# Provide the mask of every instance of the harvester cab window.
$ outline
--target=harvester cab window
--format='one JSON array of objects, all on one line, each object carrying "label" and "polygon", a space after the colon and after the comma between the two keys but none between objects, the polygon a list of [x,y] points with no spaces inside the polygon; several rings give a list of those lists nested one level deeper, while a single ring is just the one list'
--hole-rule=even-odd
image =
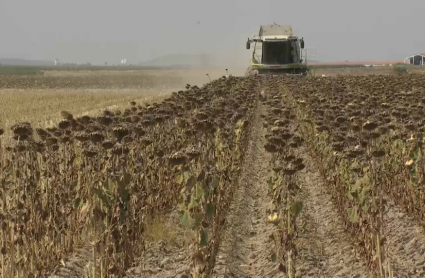
[{"label": "harvester cab window", "polygon": [[252,54],[252,59],[255,64],[261,64],[262,62],[262,42],[255,42],[254,47]]},{"label": "harvester cab window", "polygon": [[291,43],[290,41],[281,41],[277,42],[263,42],[263,63],[266,64],[287,64],[294,63],[294,58],[292,54]]}]

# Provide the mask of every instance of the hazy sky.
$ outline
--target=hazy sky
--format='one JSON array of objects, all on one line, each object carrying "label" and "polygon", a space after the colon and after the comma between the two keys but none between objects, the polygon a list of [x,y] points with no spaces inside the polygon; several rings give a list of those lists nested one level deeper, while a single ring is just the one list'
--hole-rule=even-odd
[{"label": "hazy sky", "polygon": [[305,37],[306,47],[316,48],[317,55],[315,59],[323,61],[398,60],[419,52],[425,52],[424,20],[425,0],[419,0],[306,0],[302,1],[290,0],[120,0],[0,0],[0,58],[19,58],[52,60],[56,57],[65,62],[117,63],[124,57],[132,64],[165,54],[198,53],[217,54],[225,61],[242,62],[249,60],[250,51],[245,49],[245,39],[258,31],[259,25],[272,23],[291,24],[297,35]]}]

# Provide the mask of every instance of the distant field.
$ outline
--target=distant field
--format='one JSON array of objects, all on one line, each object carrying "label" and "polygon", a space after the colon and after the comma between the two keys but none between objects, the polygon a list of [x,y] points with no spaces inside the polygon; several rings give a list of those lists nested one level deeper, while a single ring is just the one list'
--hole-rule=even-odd
[{"label": "distant field", "polygon": [[358,76],[373,75],[397,75],[405,70],[409,73],[425,73],[425,67],[419,66],[415,66],[400,64],[393,64],[395,65],[373,66],[368,67],[361,65],[323,65],[311,66],[315,75],[322,75],[322,74],[330,76],[339,75],[354,75]]},{"label": "distant field", "polygon": [[0,75],[43,75],[43,70],[39,68],[35,67],[14,66],[13,66],[0,66]]},{"label": "distant field", "polygon": [[171,92],[171,89],[77,89],[0,89],[0,97],[2,101],[0,103],[0,127],[8,128],[12,125],[18,122],[26,121],[31,123],[35,126],[44,126],[51,125],[61,119],[60,111],[67,110],[76,115],[85,114],[93,115],[101,112],[100,110],[107,108],[111,110],[122,109],[129,106],[129,102],[134,100],[139,103],[158,101]]},{"label": "distant field", "polygon": [[135,101],[141,104],[148,102],[160,101],[174,90],[184,89],[184,80],[180,75],[160,74],[155,75],[144,73],[114,73],[110,72],[106,75],[92,75],[88,74],[72,75],[49,73],[45,75],[5,75],[0,77],[0,128],[5,128],[7,133],[10,134],[10,128],[14,123],[26,121],[36,126],[47,126],[57,123],[61,118],[60,112],[66,110],[76,115],[86,114],[91,115],[99,114],[104,109],[114,110],[127,108],[130,101]]},{"label": "distant field", "polygon": [[126,89],[130,88],[135,89],[146,88],[179,86],[183,85],[183,81],[181,77],[177,76],[165,75],[155,76],[147,74],[138,74],[140,75],[128,74],[102,75],[60,75],[52,76],[48,74],[44,75],[31,75],[27,76],[23,75],[7,75],[0,78],[0,89],[83,89]]}]

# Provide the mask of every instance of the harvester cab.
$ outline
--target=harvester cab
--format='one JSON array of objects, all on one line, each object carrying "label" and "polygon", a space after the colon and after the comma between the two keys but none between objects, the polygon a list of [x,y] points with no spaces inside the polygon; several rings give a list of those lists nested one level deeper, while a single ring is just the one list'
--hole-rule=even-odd
[{"label": "harvester cab", "polygon": [[280,25],[274,24],[272,25],[264,25],[260,26],[259,33],[246,42],[246,48],[251,50],[251,44],[253,44],[251,60],[251,65],[248,69],[247,74],[267,74],[278,75],[282,74],[301,75],[307,75],[307,66],[302,57],[302,49],[304,49],[304,38],[299,39],[292,31],[292,27],[289,25]]}]

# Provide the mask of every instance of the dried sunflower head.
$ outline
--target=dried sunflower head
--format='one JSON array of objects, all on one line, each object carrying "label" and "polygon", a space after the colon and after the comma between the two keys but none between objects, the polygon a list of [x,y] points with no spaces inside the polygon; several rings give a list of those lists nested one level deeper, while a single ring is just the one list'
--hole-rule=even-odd
[{"label": "dried sunflower head", "polygon": [[123,145],[117,144],[119,145],[114,146],[112,150],[112,153],[115,155],[127,155],[129,152],[130,151],[128,147]]},{"label": "dried sunflower head", "polygon": [[26,123],[22,123],[12,126],[11,128],[14,134],[17,135],[26,135],[31,136],[33,131],[33,130],[30,124],[25,122]]},{"label": "dried sunflower head", "polygon": [[276,152],[279,150],[278,146],[272,143],[269,142],[265,144],[264,147],[267,152],[275,153]]},{"label": "dried sunflower head", "polygon": [[104,141],[105,138],[103,134],[97,131],[95,132],[93,132],[89,134],[90,140],[94,143],[99,143],[103,141]]},{"label": "dried sunflower head", "polygon": [[168,160],[171,165],[181,165],[186,163],[187,162],[187,158],[185,154],[181,152],[177,152],[173,154],[168,156]]},{"label": "dried sunflower head", "polygon": [[102,144],[102,147],[105,149],[109,149],[113,148],[115,144],[111,141],[110,140],[106,140],[108,141],[104,141]]},{"label": "dried sunflower head", "polygon": [[64,130],[69,128],[71,126],[71,122],[68,120],[61,120],[58,125],[59,128]]},{"label": "dried sunflower head", "polygon": [[130,134],[130,130],[124,127],[120,126],[113,128],[113,133],[115,137],[116,137],[118,141],[120,141],[126,136]]},{"label": "dried sunflower head", "polygon": [[64,119],[68,120],[72,120],[73,118],[73,116],[70,112],[66,111],[61,111],[61,114]]},{"label": "dried sunflower head", "polygon": [[368,121],[363,124],[363,129],[370,131],[372,131],[378,127],[379,126],[376,122]]},{"label": "dried sunflower head", "polygon": [[88,135],[84,133],[80,132],[81,133],[77,133],[75,136],[75,139],[81,142],[84,142],[89,140],[90,139],[89,135]]}]

